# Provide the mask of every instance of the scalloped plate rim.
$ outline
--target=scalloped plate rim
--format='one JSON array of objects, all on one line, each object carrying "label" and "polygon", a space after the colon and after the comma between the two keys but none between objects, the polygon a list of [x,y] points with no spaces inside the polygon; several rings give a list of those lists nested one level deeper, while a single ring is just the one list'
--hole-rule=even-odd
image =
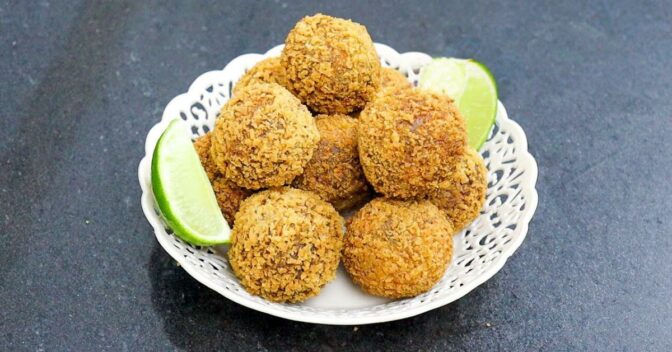
[{"label": "scalloped plate rim", "polygon": [[[528,167],[524,176],[526,186],[531,187],[525,210],[522,213],[512,234],[513,242],[488,269],[460,289],[445,297],[420,305],[413,309],[381,315],[349,318],[339,317],[337,321],[327,316],[296,311],[278,311],[271,305],[266,305],[231,294],[226,290],[220,290],[218,286],[195,267],[186,262],[173,245],[158,234],[164,227],[154,209],[149,168],[150,168],[152,152],[159,137],[172,119],[177,118],[168,114],[172,105],[178,104],[182,99],[186,99],[192,90],[196,90],[209,75],[219,74],[230,65],[239,63],[250,57],[260,58],[277,55],[284,45],[277,45],[263,54],[248,53],[238,56],[232,60],[221,70],[214,70],[206,72],[197,77],[186,92],[171,99],[164,110],[161,121],[154,125],[148,132],[145,143],[145,154],[138,166],[139,182],[142,190],[141,205],[146,218],[152,227],[158,242],[169,255],[191,276],[204,285],[236,303],[264,313],[282,318],[301,322],[331,325],[361,325],[387,322],[412,317],[440,307],[453,302],[469,293],[499,272],[510,256],[514,254],[527,236],[529,225],[538,205],[538,195],[536,188],[538,169],[536,161],[527,148],[527,138],[521,126],[509,118],[504,105],[498,100],[497,124],[508,123],[510,128],[517,129],[521,138],[515,141],[516,147],[521,148],[520,156],[526,159]],[[389,51],[401,55],[421,55],[424,59],[432,57],[424,53],[418,52],[397,53],[393,48],[383,44],[375,43],[377,50]]]}]

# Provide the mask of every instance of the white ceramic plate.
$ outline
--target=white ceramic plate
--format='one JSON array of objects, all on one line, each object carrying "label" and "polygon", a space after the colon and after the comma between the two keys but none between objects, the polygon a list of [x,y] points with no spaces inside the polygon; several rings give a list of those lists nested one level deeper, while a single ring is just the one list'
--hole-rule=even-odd
[{"label": "white ceramic plate", "polygon": [[[233,85],[255,63],[265,58],[279,55],[282,49],[280,44],[264,54],[247,54],[235,58],[222,70],[206,72],[194,81],[187,92],[174,98],[164,110],[162,120],[149,131],[145,145],[145,155],[139,166],[139,180],[143,192],[141,200],[143,210],[160,244],[195,279],[231,300],[253,309],[287,319],[315,323],[341,325],[358,325],[396,320],[416,315],[457,300],[496,274],[525,238],[529,224],[537,205],[537,193],[535,189],[537,166],[535,160],[527,151],[526,136],[518,124],[508,118],[505,107],[499,102],[495,127],[481,151],[489,171],[487,199],[480,215],[468,228],[454,236],[454,254],[452,262],[442,279],[428,292],[413,298],[393,301],[367,295],[351,282],[341,267],[335,280],[325,286],[318,296],[299,304],[285,304],[273,303],[247,293],[241,286],[228,265],[225,246],[211,247],[194,247],[177,238],[162,220],[156,207],[151,185],[151,159],[155,144],[171,119],[181,118],[191,125],[194,139],[212,129],[220,107],[229,99]],[[398,53],[387,45],[375,44],[383,65],[397,69],[406,75],[411,82],[416,85],[420,68],[431,60],[430,56],[419,52]]]}]

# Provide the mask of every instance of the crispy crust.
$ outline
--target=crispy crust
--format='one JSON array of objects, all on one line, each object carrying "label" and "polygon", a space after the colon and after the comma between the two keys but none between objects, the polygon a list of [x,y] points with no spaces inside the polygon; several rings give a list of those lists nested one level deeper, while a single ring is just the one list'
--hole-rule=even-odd
[{"label": "crispy crust", "polygon": [[216,165],[213,160],[210,154],[212,132],[208,132],[203,136],[196,139],[193,143],[195,149],[198,155],[202,165],[208,177],[211,182],[217,177],[221,176]]},{"label": "crispy crust", "polygon": [[221,211],[230,226],[233,226],[235,222],[235,216],[239,209],[241,203],[254,192],[240,187],[222,177],[219,177],[212,181],[212,186],[219,206]]},{"label": "crispy crust", "polygon": [[242,76],[235,85],[233,89],[233,95],[236,95],[241,90],[252,84],[267,83],[275,83],[285,87],[287,86],[284,70],[280,64],[280,58],[278,57],[264,59],[255,65]]},{"label": "crispy crust", "polygon": [[287,36],[281,58],[281,63],[286,73],[288,89],[310,108],[318,113],[331,114],[339,113],[346,114],[364,107],[368,101],[373,99],[380,85],[380,63],[372,41],[365,27],[351,21],[318,14],[299,21]]},{"label": "crispy crust", "polygon": [[381,70],[381,87],[378,94],[383,94],[387,91],[390,90],[394,91],[414,88],[408,80],[402,73],[395,69],[384,67]]},{"label": "crispy crust", "polygon": [[319,141],[319,134],[313,118],[307,108],[295,97],[285,89],[276,84],[254,84],[240,91],[224,105],[217,120],[212,139],[211,155],[219,170],[227,180],[231,181],[239,186],[253,190],[287,184],[300,174],[310,159]]},{"label": "crispy crust", "polygon": [[219,207],[228,224],[233,225],[236,214],[242,201],[250,195],[252,191],[239,187],[233,183],[226,180],[219,172],[210,155],[211,139],[211,133],[208,133],[194,141],[194,146],[214,190]]},{"label": "crispy crust", "polygon": [[452,226],[436,206],[427,201],[403,201],[378,198],[365,205],[348,223],[343,253],[343,262],[346,270],[354,282],[369,294],[395,299],[415,296],[427,291],[443,276],[452,256]]},{"label": "crispy crust", "polygon": [[368,185],[359,161],[357,146],[357,120],[346,115],[318,115],[315,121],[321,137],[318,147],[312,158],[305,168],[303,174],[295,179],[293,185],[297,188],[313,192],[334,206],[339,211],[355,206],[364,200],[368,194]]},{"label": "crispy crust", "polygon": [[426,196],[443,189],[450,187],[450,176],[455,164],[466,148],[467,140],[464,121],[458,109],[448,97],[418,90],[410,89],[381,95],[360,113],[358,129],[358,145],[361,163],[366,176],[376,191],[390,197],[403,199]]},{"label": "crispy crust", "polygon": [[433,196],[429,199],[442,210],[451,221],[456,232],[461,230],[478,216],[484,203],[487,189],[487,169],[482,158],[479,153],[472,148],[467,148],[466,152],[460,160],[455,172],[451,175],[450,179],[451,187],[441,191],[436,195]]},{"label": "crispy crust", "polygon": [[[385,67],[381,67],[381,84],[376,96],[382,96],[388,94],[396,94],[401,91],[402,92],[407,89],[411,89],[414,87],[412,85],[403,74],[395,69]],[[348,115],[355,118],[359,118],[362,110],[355,110]],[[371,102],[367,103],[371,105]]]},{"label": "crispy crust", "polygon": [[339,261],[343,242],[343,220],[333,207],[314,194],[306,191],[288,188],[278,188],[264,191],[251,196],[244,201],[236,217],[236,224],[233,229],[231,246],[228,252],[229,261],[234,272],[248,292],[275,302],[299,302],[318,294],[322,286],[334,278]]}]

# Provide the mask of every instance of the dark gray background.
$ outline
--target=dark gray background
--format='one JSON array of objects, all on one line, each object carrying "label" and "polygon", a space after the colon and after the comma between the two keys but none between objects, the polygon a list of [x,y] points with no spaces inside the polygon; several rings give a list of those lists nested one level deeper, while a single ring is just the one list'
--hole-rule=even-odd
[{"label": "dark gray background", "polygon": [[[258,3],[214,1],[200,3],[147,1],[13,1],[0,6],[0,350],[325,350],[381,351],[396,348],[406,350],[672,350],[672,200],[672,141],[672,4],[668,1],[438,1],[430,3],[330,1],[320,4],[279,0]],[[422,51],[438,56],[476,57],[489,66],[497,78],[503,103],[527,133],[530,150],[539,163],[539,206],[524,243],[498,275],[457,302],[414,318],[385,324],[357,327],[331,327],[289,322],[241,307],[194,281],[162,251],[140,209],[137,170],[147,130],[158,121],[165,105],[203,72],[222,68],[230,59],[247,52],[263,52],[281,41],[298,18],[319,11],[364,23],[374,39],[402,51]]]}]

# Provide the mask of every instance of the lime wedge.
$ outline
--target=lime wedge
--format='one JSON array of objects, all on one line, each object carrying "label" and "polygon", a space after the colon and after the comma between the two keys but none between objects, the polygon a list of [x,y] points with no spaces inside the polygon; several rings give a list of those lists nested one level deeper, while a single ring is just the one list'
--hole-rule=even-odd
[{"label": "lime wedge", "polygon": [[170,227],[180,238],[194,245],[210,245],[226,243],[230,242],[230,228],[220,210],[213,190],[196,152],[189,137],[187,127],[180,119],[171,122],[158,141],[153,154],[151,170],[153,192],[162,215]]},{"label": "lime wedge", "polygon": [[484,144],[495,121],[496,115],[498,98],[496,81],[486,66],[472,59],[436,58],[421,70],[418,87],[450,96],[456,103],[465,119],[467,130],[469,145],[478,150]]}]

